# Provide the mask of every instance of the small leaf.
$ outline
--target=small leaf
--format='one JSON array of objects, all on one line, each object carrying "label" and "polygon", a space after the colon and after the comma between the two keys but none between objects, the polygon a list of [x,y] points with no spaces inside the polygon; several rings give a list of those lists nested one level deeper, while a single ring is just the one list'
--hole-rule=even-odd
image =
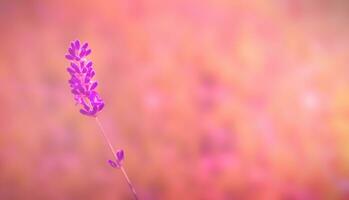
[{"label": "small leaf", "polygon": [[124,160],[124,151],[121,149],[116,152],[116,156],[118,160],[118,162],[120,162]]},{"label": "small leaf", "polygon": [[118,168],[117,162],[116,164],[114,161],[110,160],[108,160],[108,163],[112,166],[110,167],[117,168]]}]

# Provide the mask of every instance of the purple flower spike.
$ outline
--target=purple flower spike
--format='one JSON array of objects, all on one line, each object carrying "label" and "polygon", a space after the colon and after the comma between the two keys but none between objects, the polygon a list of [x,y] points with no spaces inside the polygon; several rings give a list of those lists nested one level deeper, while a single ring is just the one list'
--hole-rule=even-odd
[{"label": "purple flower spike", "polygon": [[92,62],[87,59],[87,56],[91,53],[91,49],[85,49],[88,47],[88,43],[81,44],[79,40],[71,42],[68,52],[65,56],[70,62],[70,66],[67,70],[72,78],[69,81],[70,86],[76,102],[84,107],[79,112],[83,114],[89,116],[96,117],[97,113],[104,108],[104,102],[96,91],[98,85],[97,81],[92,80],[95,74]]}]

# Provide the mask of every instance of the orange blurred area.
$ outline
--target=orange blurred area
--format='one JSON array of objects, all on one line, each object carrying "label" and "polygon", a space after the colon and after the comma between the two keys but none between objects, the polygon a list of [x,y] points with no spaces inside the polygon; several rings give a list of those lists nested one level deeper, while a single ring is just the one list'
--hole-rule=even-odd
[{"label": "orange blurred area", "polygon": [[345,0],[273,0],[269,1],[219,0],[114,0],[106,1],[46,0],[0,0],[0,103],[1,107],[0,124],[0,200],[91,200],[132,199],[132,195],[120,171],[109,166],[107,162],[112,156],[94,119],[80,114],[69,89],[67,68],[69,63],[64,57],[71,40],[78,39],[89,42],[92,49],[91,59],[94,65],[99,86],[98,90],[107,105],[98,116],[115,147],[124,149],[126,157],[124,166],[141,200],[176,200],[285,199],[297,200],[314,199],[349,199],[349,2]]}]

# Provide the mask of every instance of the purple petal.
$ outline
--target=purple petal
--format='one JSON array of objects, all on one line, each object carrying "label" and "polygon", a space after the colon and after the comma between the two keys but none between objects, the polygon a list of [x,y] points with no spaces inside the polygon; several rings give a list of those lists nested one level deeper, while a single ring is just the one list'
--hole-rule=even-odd
[{"label": "purple petal", "polygon": [[73,80],[78,83],[80,83],[80,81],[75,75],[74,73],[71,78],[71,80]]},{"label": "purple petal", "polygon": [[73,60],[75,58],[71,55],[67,54],[66,53],[65,58],[69,60]]},{"label": "purple petal", "polygon": [[89,105],[83,104],[84,108],[86,111],[90,111],[90,108],[87,106]]},{"label": "purple petal", "polygon": [[92,68],[91,66],[89,69],[88,67],[88,71],[87,74],[90,74],[93,69]]},{"label": "purple petal", "polygon": [[82,109],[80,109],[80,112],[81,114],[90,116],[90,113]]},{"label": "purple petal", "polygon": [[85,94],[87,96],[89,96],[91,92],[90,90],[87,90]]},{"label": "purple petal", "polygon": [[82,98],[81,103],[84,107],[84,108],[86,111],[90,111],[90,108]]},{"label": "purple petal", "polygon": [[98,111],[101,111],[104,107],[104,103],[101,103],[98,107]]},{"label": "purple petal", "polygon": [[91,67],[93,63],[90,61],[89,61],[86,66],[86,68],[90,68]]},{"label": "purple petal", "polygon": [[78,94],[80,93],[75,89],[74,89],[70,91],[72,92],[72,93],[77,95]]},{"label": "purple petal", "polygon": [[91,116],[94,116],[97,112],[98,110],[96,106],[93,106],[93,109],[90,113]]},{"label": "purple petal", "polygon": [[96,98],[99,103],[102,103],[103,102],[102,97],[101,99],[97,93]]},{"label": "purple petal", "polygon": [[91,92],[88,97],[89,97],[89,98],[92,102],[94,98],[95,98],[97,94],[95,91],[91,91]]},{"label": "purple petal", "polygon": [[108,163],[112,166],[110,167],[116,168],[119,166],[113,161],[112,160],[108,160]]},{"label": "purple petal", "polygon": [[80,69],[79,68],[75,63],[71,63],[71,67],[77,72],[80,73]]},{"label": "purple petal", "polygon": [[74,51],[76,49],[74,43],[75,42],[71,42],[71,47]]},{"label": "purple petal", "polygon": [[67,70],[70,74],[74,74],[75,72],[72,68],[68,67],[70,68],[67,68]]},{"label": "purple petal", "polygon": [[81,57],[85,56],[85,49],[82,49],[79,55],[79,57]]},{"label": "purple petal", "polygon": [[88,47],[88,43],[84,43],[84,46],[83,44],[82,49],[86,49]]},{"label": "purple petal", "polygon": [[98,83],[96,82],[95,82],[91,85],[90,90],[96,89],[95,88],[97,87]]},{"label": "purple petal", "polygon": [[72,77],[68,82],[72,84],[76,84],[80,81],[74,77]]},{"label": "purple petal", "polygon": [[87,49],[89,50],[86,50],[85,55],[86,56],[87,56],[91,53],[91,49]]},{"label": "purple petal", "polygon": [[76,39],[75,44],[76,49],[79,49],[80,47],[80,43],[78,39],[77,41]]},{"label": "purple petal", "polygon": [[85,81],[85,83],[89,83],[90,79],[90,77],[86,76]]},{"label": "purple petal", "polygon": [[81,68],[83,73],[86,73],[87,69],[85,66],[85,62],[83,61],[81,62],[80,63],[80,68]]},{"label": "purple petal", "polygon": [[84,93],[85,91],[85,89],[80,85],[79,84],[78,89],[81,93]]},{"label": "purple petal", "polygon": [[71,48],[68,49],[68,50],[70,54],[70,55],[75,56],[75,50],[74,50]]},{"label": "purple petal", "polygon": [[93,70],[92,73],[91,71],[89,75],[92,79],[94,77],[95,73]]}]

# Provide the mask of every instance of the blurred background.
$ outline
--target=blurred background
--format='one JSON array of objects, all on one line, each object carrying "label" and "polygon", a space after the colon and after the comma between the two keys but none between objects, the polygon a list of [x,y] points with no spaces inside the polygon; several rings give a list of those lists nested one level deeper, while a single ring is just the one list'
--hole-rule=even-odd
[{"label": "blurred background", "polygon": [[126,153],[125,167],[142,200],[179,199],[219,200],[242,199],[281,199],[285,200],[326,199],[349,199],[349,2],[345,0],[273,0],[269,1],[249,0],[134,0],[92,1],[62,0],[58,1],[20,0],[0,0],[0,200],[74,200],[79,199],[92,200],[133,199],[120,171],[110,167],[106,161],[112,157],[93,118],[82,116],[75,105],[68,83],[67,62],[64,57],[71,40],[88,41],[92,49],[91,59],[95,65],[100,94],[107,103],[99,117],[115,147],[124,149]]}]

